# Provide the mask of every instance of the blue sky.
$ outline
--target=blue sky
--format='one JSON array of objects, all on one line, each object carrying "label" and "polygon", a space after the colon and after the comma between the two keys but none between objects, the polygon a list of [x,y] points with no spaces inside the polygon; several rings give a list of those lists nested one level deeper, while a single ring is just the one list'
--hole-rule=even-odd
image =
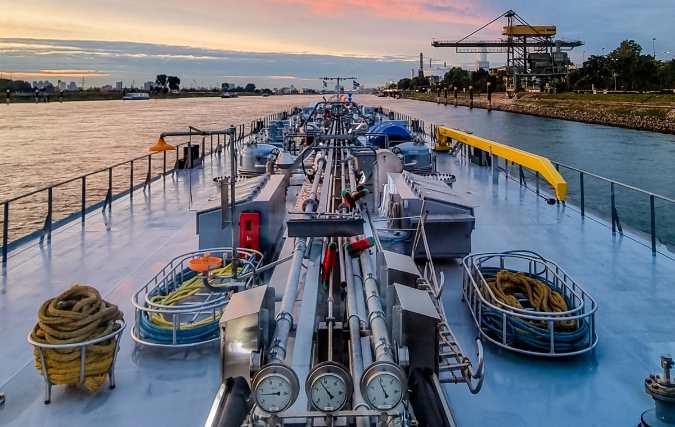
[{"label": "blue sky", "polygon": [[[620,0],[593,0],[560,2],[525,0],[503,1],[417,0],[249,0],[244,2],[205,0],[147,0],[143,2],[87,0],[0,0],[0,72],[28,80],[72,80],[84,78],[87,86],[109,84],[122,80],[128,86],[151,80],[159,73],[179,75],[185,85],[215,85],[224,81],[240,84],[251,82],[263,87],[288,86],[319,88],[319,76],[356,74],[365,85],[379,85],[387,80],[409,76],[412,68],[416,69],[420,51],[435,64],[466,65],[477,59],[473,54],[457,54],[451,49],[435,49],[430,46],[431,39],[459,39],[511,8],[533,25],[557,25],[560,38],[580,39],[587,44],[571,53],[572,61],[581,62],[582,56],[612,51],[623,39],[636,39],[647,53],[652,53],[652,38],[656,38],[656,57],[663,59],[662,51],[675,52],[675,2],[671,0],[636,1]],[[503,19],[474,36],[481,39],[499,39]],[[492,65],[504,63],[503,55],[489,55]]]}]

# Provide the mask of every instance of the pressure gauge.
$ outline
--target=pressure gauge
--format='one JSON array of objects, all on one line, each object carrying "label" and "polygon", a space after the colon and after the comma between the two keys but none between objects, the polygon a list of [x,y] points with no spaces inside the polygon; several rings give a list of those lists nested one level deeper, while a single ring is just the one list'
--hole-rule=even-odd
[{"label": "pressure gauge", "polygon": [[399,405],[407,392],[406,376],[402,369],[396,363],[382,361],[378,361],[370,365],[363,373],[360,384],[362,395],[371,407],[377,410],[387,411],[392,409]]},{"label": "pressure gauge", "polygon": [[297,376],[291,368],[279,363],[273,363],[264,367],[257,372],[252,381],[253,391],[252,395],[256,403],[263,411],[271,414],[275,414],[286,410],[294,403],[297,398],[299,390],[299,381]]},{"label": "pressure gauge", "polygon": [[335,362],[323,362],[315,366],[307,377],[305,387],[308,398],[314,408],[322,412],[331,413],[339,410],[344,406],[352,392],[353,388],[353,383],[351,377],[346,368]]}]

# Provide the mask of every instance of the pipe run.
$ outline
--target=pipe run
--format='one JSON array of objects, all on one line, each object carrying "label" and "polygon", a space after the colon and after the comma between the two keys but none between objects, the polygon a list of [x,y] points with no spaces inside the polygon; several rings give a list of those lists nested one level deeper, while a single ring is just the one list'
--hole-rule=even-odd
[{"label": "pipe run", "polygon": [[[357,300],[356,289],[354,281],[354,274],[350,256],[342,251],[346,251],[344,238],[339,238],[340,250],[343,254],[343,259],[348,260],[345,264],[347,291],[347,309],[350,340],[350,366],[354,385],[353,396],[353,409],[357,411],[362,410],[367,410],[368,406],[362,396],[359,385],[364,370],[363,355],[361,344],[359,315],[357,313]],[[357,417],[357,426],[369,426],[368,419],[364,417]]]},{"label": "pipe run", "polygon": [[307,246],[307,240],[296,238],[295,245],[292,255],[291,267],[284,291],[280,310],[276,317],[276,326],[272,341],[272,345],[269,350],[269,358],[268,362],[277,362],[284,363],[286,356],[287,345],[289,334],[293,327],[293,319],[292,315],[295,303],[301,272],[302,264]]},{"label": "pipe run", "polygon": [[377,282],[373,274],[373,270],[370,255],[370,250],[365,250],[360,253],[361,268],[363,273],[363,277],[368,313],[373,339],[373,343],[375,352],[375,360],[394,362],[394,359],[385,320],[385,314],[383,310],[377,287]]}]

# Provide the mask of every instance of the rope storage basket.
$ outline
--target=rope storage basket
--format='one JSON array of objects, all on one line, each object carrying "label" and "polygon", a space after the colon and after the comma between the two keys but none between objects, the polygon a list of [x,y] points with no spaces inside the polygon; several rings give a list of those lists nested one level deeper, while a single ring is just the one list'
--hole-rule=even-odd
[{"label": "rope storage basket", "polygon": [[[252,249],[237,248],[238,265],[237,273],[233,278],[231,263],[233,257],[231,248],[216,248],[192,252],[176,257],[134,294],[132,301],[135,308],[135,323],[131,332],[132,338],[140,344],[159,347],[191,347],[220,340],[219,320],[222,310],[228,304],[231,294],[238,290],[254,286],[254,277],[256,269],[262,265],[263,254]],[[209,260],[206,264],[207,268],[201,271],[204,260]]]},{"label": "rope storage basket", "polygon": [[463,295],[482,336],[497,345],[520,353],[542,356],[567,356],[581,354],[594,348],[597,343],[594,316],[597,306],[595,300],[587,293],[555,263],[529,251],[511,251],[513,252],[471,254],[463,259]]},{"label": "rope storage basket", "polygon": [[84,383],[90,391],[96,392],[105,382],[110,375],[110,387],[114,389],[114,365],[119,346],[119,337],[125,326],[122,313],[117,306],[104,301],[96,289],[88,286],[73,285],[70,289],[60,295],[45,302],[38,310],[38,322],[28,337],[28,341],[34,346],[35,366],[42,374],[46,382],[45,403],[50,403],[51,385],[76,385]]}]

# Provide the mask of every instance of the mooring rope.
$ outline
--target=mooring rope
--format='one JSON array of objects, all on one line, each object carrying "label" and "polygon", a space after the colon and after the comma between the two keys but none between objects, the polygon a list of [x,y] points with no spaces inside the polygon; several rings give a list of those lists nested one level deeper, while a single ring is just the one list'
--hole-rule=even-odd
[{"label": "mooring rope", "polygon": [[[58,345],[74,344],[94,340],[110,334],[120,329],[121,325],[115,321],[123,320],[123,314],[118,307],[103,300],[95,288],[87,286],[73,285],[70,289],[58,296],[45,302],[38,311],[38,322],[31,334],[31,339],[41,344]],[[81,374],[81,347],[61,349],[42,348],[48,379],[52,384],[71,385],[79,385]],[[117,347],[117,340],[113,338],[85,347],[85,362],[84,383],[89,390],[96,391],[106,381],[107,373],[112,365]],[[42,373],[42,365],[37,347],[34,351],[36,368]]]}]

